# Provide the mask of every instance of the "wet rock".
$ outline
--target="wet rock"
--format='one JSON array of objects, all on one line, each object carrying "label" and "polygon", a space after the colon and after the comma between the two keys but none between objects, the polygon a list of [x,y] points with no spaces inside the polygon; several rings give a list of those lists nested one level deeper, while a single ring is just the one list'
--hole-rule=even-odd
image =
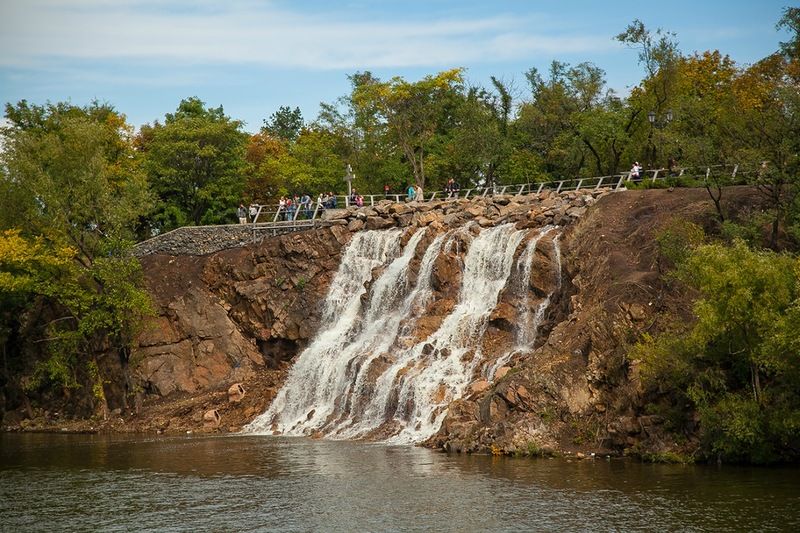
[{"label": "wet rock", "polygon": [[405,227],[409,226],[412,222],[413,214],[409,213],[398,215],[392,215],[396,221],[398,227]]},{"label": "wet rock", "polygon": [[495,381],[499,381],[500,380],[504,377],[506,376],[510,369],[510,367],[506,366],[501,366],[496,372],[494,377]]},{"label": "wet rock", "polygon": [[483,392],[489,388],[490,384],[485,380],[480,380],[473,383],[470,387],[471,392],[477,394]]}]

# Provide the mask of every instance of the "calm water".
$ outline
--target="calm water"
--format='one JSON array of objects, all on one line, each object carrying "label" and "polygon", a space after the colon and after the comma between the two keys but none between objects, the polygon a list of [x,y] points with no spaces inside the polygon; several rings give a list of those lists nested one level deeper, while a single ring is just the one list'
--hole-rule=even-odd
[{"label": "calm water", "polygon": [[556,459],[537,460],[445,455],[418,448],[356,443],[261,437],[132,438],[89,436],[0,434],[0,531],[57,531],[94,530],[117,531],[232,531],[285,530],[385,531],[676,530],[800,530],[800,471],[796,468],[766,469],[729,467],[644,465],[626,460],[568,462]]}]

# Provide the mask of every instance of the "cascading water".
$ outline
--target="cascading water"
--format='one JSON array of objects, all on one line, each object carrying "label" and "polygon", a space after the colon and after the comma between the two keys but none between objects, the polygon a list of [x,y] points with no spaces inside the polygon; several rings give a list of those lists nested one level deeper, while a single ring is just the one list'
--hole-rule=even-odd
[{"label": "cascading water", "polygon": [[[516,306],[519,318],[516,328],[516,346],[495,360],[484,372],[484,376],[489,380],[493,380],[497,370],[503,366],[517,353],[523,350],[532,349],[534,345],[539,327],[545,311],[548,306],[552,292],[537,307],[536,312],[531,313],[531,302],[529,286],[533,261],[539,241],[546,235],[554,230],[556,226],[546,226],[528,241],[524,251],[517,260],[512,288],[516,293],[524,295]],[[558,266],[559,282],[560,287],[560,265]]]},{"label": "cascading water", "polygon": [[[468,247],[463,260],[462,281],[457,302],[436,331],[421,341],[413,336],[415,321],[432,295],[431,276],[437,257],[444,253],[453,254],[454,232],[437,235],[426,249],[413,288],[409,282],[409,268],[427,230],[416,231],[398,256],[400,232],[362,232],[356,235],[346,251],[325,303],[324,319],[319,334],[297,360],[286,382],[269,409],[246,428],[248,432],[305,435],[320,432],[334,438],[384,437],[396,442],[414,442],[424,440],[439,429],[449,403],[462,395],[475,376],[476,368],[482,359],[480,347],[488,319],[513,270],[515,253],[526,234],[510,224],[484,229],[475,237],[466,232],[460,238]],[[365,285],[375,266],[386,265],[379,277],[373,282],[365,310],[360,306]]]},{"label": "cascading water", "polygon": [[285,385],[279,392],[268,411],[254,420],[248,427],[248,431],[267,432],[280,413],[280,422],[277,429],[289,433],[297,424],[320,425],[333,413],[335,402],[345,385],[346,364],[338,364],[338,357],[343,351],[359,326],[361,297],[366,291],[364,284],[371,278],[373,269],[382,265],[396,255],[402,230],[368,231],[357,233],[345,251],[325,301],[321,331],[309,347],[305,349],[290,372]]},{"label": "cascading water", "polygon": [[528,287],[532,270],[532,265],[538,242],[546,235],[555,229],[553,226],[547,226],[529,242],[524,255],[520,259],[517,269],[521,271],[520,281],[521,291],[525,294],[522,304],[519,308],[520,316],[519,326],[516,332],[517,349],[531,348],[534,344],[543,313],[539,313],[539,309],[545,310],[548,305],[552,292],[540,303],[535,313],[531,313],[531,301]]},{"label": "cascading water", "polygon": [[524,236],[524,232],[515,230],[513,223],[484,230],[471,242],[464,261],[464,270],[458,303],[436,332],[404,353],[393,367],[398,395],[397,408],[392,417],[402,428],[391,440],[397,442],[416,442],[426,439],[438,430],[445,415],[447,403],[461,396],[472,378],[475,367],[480,361],[479,342],[485,330],[487,318],[496,305],[500,292],[507,282],[513,263],[514,252]]}]

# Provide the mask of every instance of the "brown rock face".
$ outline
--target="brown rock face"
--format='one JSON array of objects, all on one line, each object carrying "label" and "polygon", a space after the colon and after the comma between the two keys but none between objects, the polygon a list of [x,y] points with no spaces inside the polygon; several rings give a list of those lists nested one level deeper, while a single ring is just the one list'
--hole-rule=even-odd
[{"label": "brown rock face", "polygon": [[[669,318],[659,319],[655,309],[669,309],[664,317],[685,316],[688,308],[685,294],[671,293],[655,272],[658,251],[654,235],[674,219],[701,220],[708,207],[700,191],[683,190],[680,199],[663,190],[609,195],[595,204],[594,196],[574,195],[571,205],[564,206],[555,195],[548,195],[530,210],[532,220],[583,218],[575,225],[567,226],[561,237],[563,276],[562,288],[554,293],[545,318],[542,345],[512,357],[510,365],[496,372],[493,386],[472,388],[468,397],[452,403],[440,431],[427,444],[453,451],[486,451],[490,448],[508,453],[523,452],[533,444],[536,449],[587,450],[619,450],[636,444],[640,446],[664,446],[658,437],[663,419],[645,414],[636,361],[625,361],[625,347],[633,334],[646,330],[651,333],[667,327]],[[539,240],[528,285],[535,302],[557,289],[553,232]],[[491,324],[499,328],[513,316],[509,303],[515,305],[520,299],[506,293],[492,315]],[[648,207],[648,225],[637,224],[636,219],[644,201]]]},{"label": "brown rock face", "polygon": [[[531,444],[548,449],[626,447],[634,439],[644,439],[663,422],[656,417],[642,415],[636,362],[626,361],[620,349],[637,330],[664,328],[655,315],[658,308],[686,314],[686,303],[659,283],[654,234],[674,216],[695,220],[705,191],[676,193],[641,191],[600,197],[602,193],[471,199],[414,205],[383,202],[372,208],[334,210],[326,214],[331,226],[265,239],[261,242],[204,256],[150,255],[141,260],[158,313],[143,332],[131,358],[132,388],[145,391],[145,405],[167,397],[183,403],[170,414],[159,415],[157,427],[179,428],[207,424],[210,432],[240,425],[259,414],[276,393],[292,361],[319,329],[322,302],[340,262],[342,252],[355,232],[367,229],[426,227],[427,233],[409,267],[409,283],[416,281],[423,252],[436,235],[451,230],[452,241],[435,260],[431,278],[432,298],[419,308],[406,343],[422,342],[439,327],[458,302],[465,254],[481,228],[509,222],[533,234],[545,224],[563,224],[538,242],[529,278],[507,286],[489,317],[485,334],[461,359],[466,364],[475,353],[483,355],[463,398],[451,402],[443,426],[429,444],[455,451],[486,451],[492,446],[508,453],[527,449]],[[522,305],[533,310],[551,294],[535,346],[515,346]],[[391,352],[379,355],[370,367],[365,387],[374,387],[375,378],[394,360]],[[557,284],[555,236],[561,231],[563,283]],[[481,372],[505,354],[510,354],[490,382]],[[433,402],[442,402],[451,394],[441,386],[431,392]],[[426,357],[440,357],[447,348],[430,345]],[[638,221],[646,212],[648,224]]]},{"label": "brown rock face", "polygon": [[282,236],[266,240],[261,245],[228,250],[206,257],[148,256],[142,261],[160,315],[151,320],[139,339],[139,347],[133,352],[134,375],[144,391],[161,396],[177,393],[194,393],[222,387],[227,390],[231,383],[253,379],[257,369],[265,367],[278,368],[280,363],[291,359],[308,340],[319,319],[317,303],[323,298],[332,275],[338,266],[339,253],[352,234],[345,227],[335,226],[326,229]]}]

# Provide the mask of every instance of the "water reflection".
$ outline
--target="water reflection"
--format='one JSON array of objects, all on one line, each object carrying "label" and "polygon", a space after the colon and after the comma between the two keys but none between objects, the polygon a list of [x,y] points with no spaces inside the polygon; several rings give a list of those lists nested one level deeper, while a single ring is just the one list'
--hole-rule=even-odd
[{"label": "water reflection", "polygon": [[234,437],[161,438],[49,435],[0,435],[0,522],[5,529],[56,529],[167,530],[171,529],[228,530],[274,529],[289,530],[416,530],[469,531],[479,529],[509,530],[596,529],[787,529],[800,527],[798,468],[763,469],[728,467],[646,465],[624,460],[564,461],[445,455],[418,448],[347,442],[316,441],[297,438]]}]

